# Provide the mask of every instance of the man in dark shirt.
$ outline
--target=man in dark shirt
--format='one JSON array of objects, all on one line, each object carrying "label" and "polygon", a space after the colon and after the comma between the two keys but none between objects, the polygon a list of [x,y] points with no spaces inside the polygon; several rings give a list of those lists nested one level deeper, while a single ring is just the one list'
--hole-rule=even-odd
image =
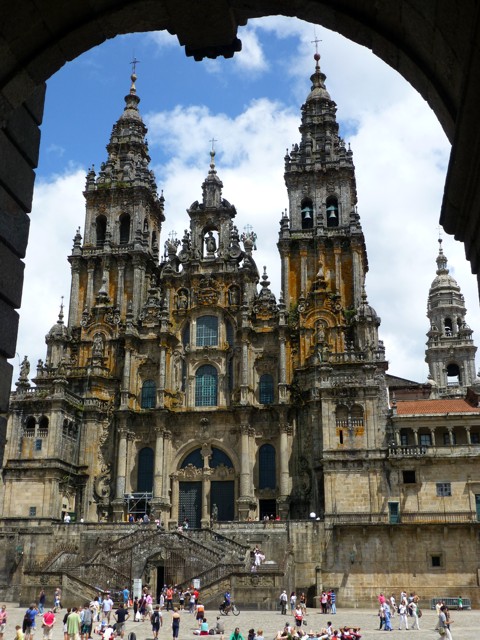
[{"label": "man in dark shirt", "polygon": [[120,604],[118,608],[115,613],[115,618],[117,623],[116,626],[116,634],[122,638],[124,637],[125,625],[125,621],[130,617],[127,609],[125,609],[123,604]]}]

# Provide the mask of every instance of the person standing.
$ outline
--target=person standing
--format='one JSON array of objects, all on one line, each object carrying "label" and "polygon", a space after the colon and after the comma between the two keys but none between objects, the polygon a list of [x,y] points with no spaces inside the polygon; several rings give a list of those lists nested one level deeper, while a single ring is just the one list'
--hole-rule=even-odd
[{"label": "person standing", "polygon": [[25,635],[25,640],[31,640],[35,631],[35,618],[38,613],[38,610],[35,603],[31,603],[25,614],[22,629]]},{"label": "person standing", "polygon": [[67,622],[67,633],[69,640],[79,640],[79,636],[81,625],[81,620],[77,607],[73,607],[72,612],[68,615]]},{"label": "person standing", "polygon": [[46,600],[46,595],[44,589],[42,588],[39,594],[38,603],[38,609],[40,614],[43,615],[44,613],[44,608]]},{"label": "person standing", "polygon": [[166,593],[166,601],[165,599],[166,605],[166,611],[173,610],[173,589],[171,585],[170,584],[167,588]]},{"label": "person standing", "polygon": [[399,619],[399,626],[398,628],[400,631],[403,623],[405,630],[408,630],[408,623],[407,612],[405,602],[402,601],[399,605],[398,609]]},{"label": "person standing", "polygon": [[336,613],[336,594],[334,590],[335,589],[331,589],[329,593],[330,610],[331,614],[335,615]]},{"label": "person standing", "polygon": [[62,606],[61,601],[62,593],[60,587],[57,587],[54,594],[54,612],[61,610]]},{"label": "person standing", "polygon": [[0,610],[0,640],[3,640],[4,635],[6,627],[7,620],[7,616],[6,605],[2,605],[1,609]]},{"label": "person standing", "polygon": [[123,591],[122,590],[123,599],[123,603],[125,608],[128,608],[130,593],[130,592],[127,586],[126,585]]},{"label": "person standing", "polygon": [[287,611],[287,607],[288,597],[285,589],[281,592],[279,600],[280,602],[281,613],[282,615],[286,615]]},{"label": "person standing", "polygon": [[172,639],[174,640],[178,639],[180,624],[180,614],[177,607],[175,607],[174,610],[172,617]]},{"label": "person standing", "polygon": [[81,629],[81,640],[88,640],[91,636],[93,624],[93,611],[89,604],[85,603],[83,610]]},{"label": "person standing", "polygon": [[295,591],[292,591],[290,595],[290,607],[292,615],[294,614],[296,607],[296,602],[297,598],[296,593]]},{"label": "person standing", "polygon": [[55,616],[52,608],[50,610],[44,613],[43,616],[42,629],[43,627],[43,640],[52,640],[53,627],[55,623]]}]

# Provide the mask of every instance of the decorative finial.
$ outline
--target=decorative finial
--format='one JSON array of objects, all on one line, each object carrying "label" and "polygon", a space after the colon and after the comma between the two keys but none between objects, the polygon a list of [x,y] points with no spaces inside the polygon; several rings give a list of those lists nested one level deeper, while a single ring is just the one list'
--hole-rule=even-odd
[{"label": "decorative finial", "polygon": [[58,318],[58,324],[63,324],[64,313],[63,312],[64,306],[63,302],[64,298],[63,294],[61,297],[61,301],[60,310]]},{"label": "decorative finial", "polygon": [[310,42],[313,43],[314,43],[316,51],[314,55],[314,58],[316,62],[316,68],[320,67],[319,66],[320,55],[318,51],[318,43],[322,41],[322,40],[317,37],[316,34],[315,29],[314,32],[315,37],[313,41]]},{"label": "decorative finial", "polygon": [[130,64],[132,65],[132,69],[131,80],[132,83],[130,89],[130,93],[132,94],[136,94],[136,90],[135,83],[137,79],[136,70],[136,66],[140,61],[136,59],[135,55],[134,57]]}]

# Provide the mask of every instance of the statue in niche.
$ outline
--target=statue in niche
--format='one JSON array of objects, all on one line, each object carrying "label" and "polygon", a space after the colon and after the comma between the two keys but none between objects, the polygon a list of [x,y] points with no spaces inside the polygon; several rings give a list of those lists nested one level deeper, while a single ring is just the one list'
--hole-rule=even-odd
[{"label": "statue in niche", "polygon": [[238,305],[239,303],[239,292],[237,287],[231,287],[228,292],[229,303],[232,305]]},{"label": "statue in niche", "polygon": [[177,307],[179,310],[183,310],[187,309],[188,303],[188,299],[184,289],[183,291],[183,289],[178,292],[177,301]]},{"label": "statue in niche", "polygon": [[177,350],[173,355],[173,368],[174,378],[173,382],[174,390],[177,391],[181,390],[182,382],[182,358],[180,353]]},{"label": "statue in niche", "polygon": [[104,345],[103,338],[101,334],[96,334],[94,337],[93,342],[92,353],[93,357],[103,357],[104,349]]},{"label": "statue in niche", "polygon": [[207,255],[212,255],[215,253],[216,249],[216,241],[212,231],[209,231],[206,237],[205,238],[205,244],[207,251]]}]

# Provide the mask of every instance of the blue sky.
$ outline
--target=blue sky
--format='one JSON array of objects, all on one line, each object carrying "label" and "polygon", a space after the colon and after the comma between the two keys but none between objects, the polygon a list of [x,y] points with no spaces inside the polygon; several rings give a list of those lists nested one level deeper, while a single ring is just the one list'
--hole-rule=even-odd
[{"label": "blue sky", "polygon": [[[275,295],[279,294],[278,223],[287,200],[283,179],[283,159],[286,148],[299,141],[300,108],[308,93],[313,69],[314,39],[318,36],[322,70],[327,76],[327,88],[337,104],[341,135],[352,147],[357,176],[358,208],[366,238],[370,269],[366,284],[368,298],[383,320],[379,336],[385,340],[391,373],[424,382],[428,373],[424,361],[427,291],[435,275],[439,214],[450,147],[439,124],[426,103],[405,80],[369,52],[334,33],[294,19],[274,17],[249,22],[239,33],[244,49],[232,59],[196,62],[186,57],[176,38],[164,32],[123,36],[107,42],[66,65],[49,80],[27,258],[16,365],[27,354],[34,372],[37,360],[45,357],[44,336],[57,319],[61,295],[68,305],[70,272],[67,260],[77,226],[83,235],[84,213],[83,189],[87,168],[104,160],[112,126],[121,114],[130,83],[130,60],[138,58],[136,90],[141,99],[140,109],[147,126],[153,170],[166,199],[166,221],[163,228],[163,241],[172,228],[181,234],[188,224],[187,207],[201,196],[201,184],[208,170],[210,139],[215,137],[217,171],[224,184],[223,195],[238,208],[237,227],[252,224],[258,236],[255,258],[260,269],[266,265]],[[452,271],[462,288],[470,312],[467,318],[480,341],[476,280],[464,258],[463,246],[444,236],[444,248]]]}]

